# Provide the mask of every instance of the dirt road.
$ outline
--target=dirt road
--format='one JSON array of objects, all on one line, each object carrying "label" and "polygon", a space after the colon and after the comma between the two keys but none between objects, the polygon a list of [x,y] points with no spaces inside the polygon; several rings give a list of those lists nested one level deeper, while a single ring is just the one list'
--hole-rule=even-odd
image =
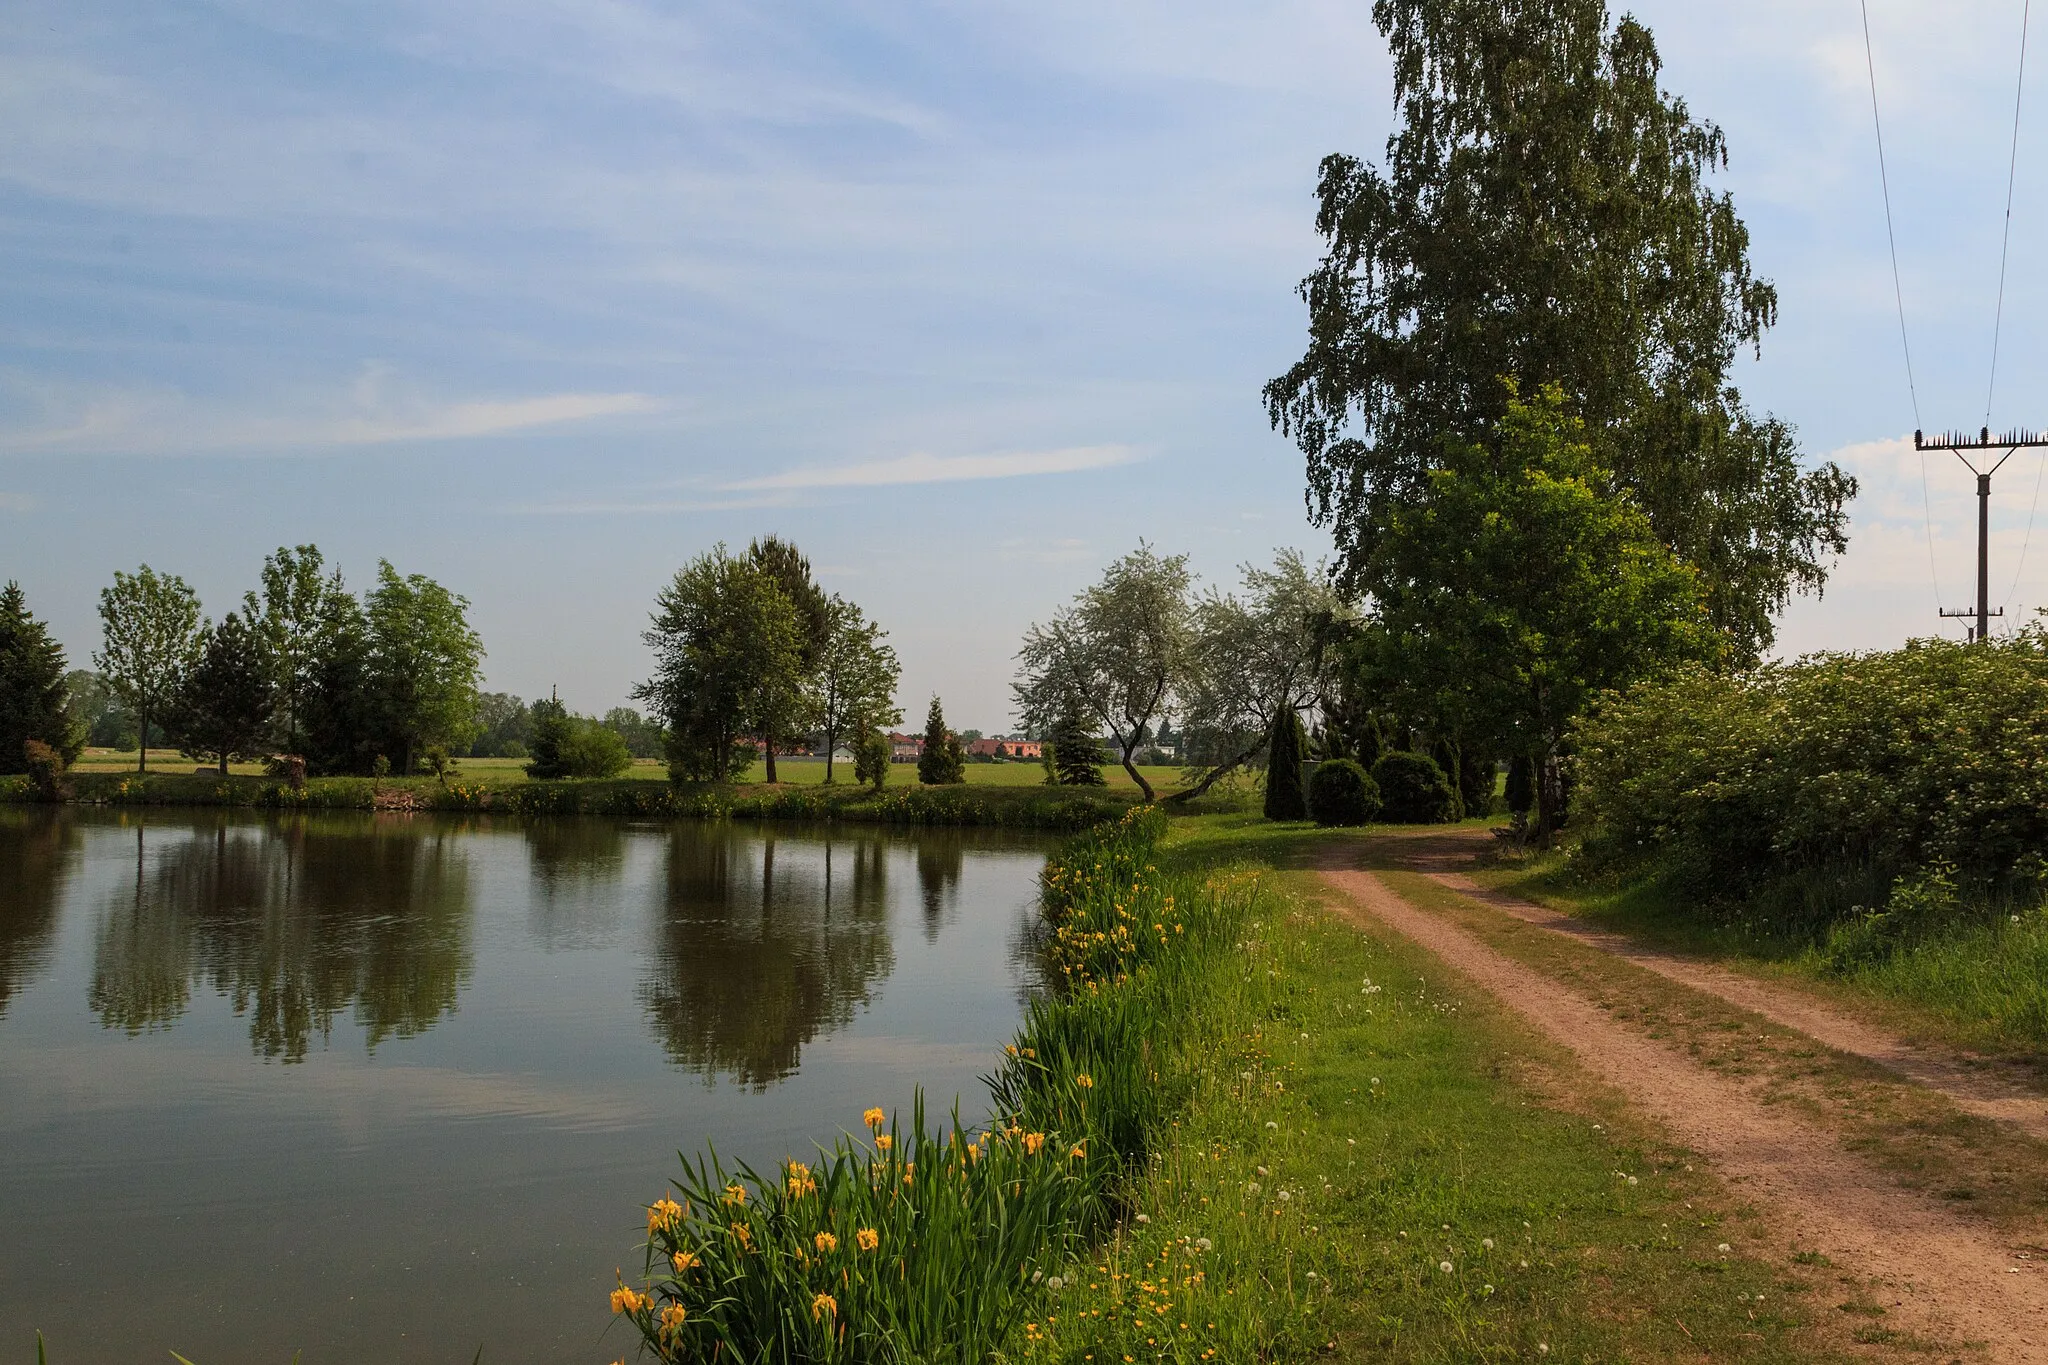
[{"label": "dirt road", "polygon": [[[1496,951],[1462,928],[1404,900],[1371,872],[1331,866],[1323,874],[1358,918],[1376,922],[1417,942],[1577,1056],[1589,1072],[1626,1094],[1678,1141],[1698,1152],[1763,1211],[1782,1239],[1781,1256],[1816,1250],[1870,1286],[1887,1309],[1887,1327],[1976,1351],[1996,1362],[2048,1362],[2048,1264],[2021,1253],[1992,1227],[1957,1216],[1930,1198],[1901,1189],[1895,1180],[1847,1151],[1835,1137],[1784,1108],[1763,1105],[1739,1080],[1711,1071],[1683,1052],[1619,1022],[1592,1001]],[[1785,1000],[1777,1000],[1787,1026],[1799,1028]]]}]

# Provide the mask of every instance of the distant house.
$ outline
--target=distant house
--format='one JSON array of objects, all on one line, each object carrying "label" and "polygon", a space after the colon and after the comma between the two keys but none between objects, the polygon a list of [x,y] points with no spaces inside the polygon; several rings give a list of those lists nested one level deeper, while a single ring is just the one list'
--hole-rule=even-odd
[{"label": "distant house", "polygon": [[1042,755],[1042,747],[1039,741],[1019,737],[995,736],[974,740],[966,748],[970,756],[1000,759],[1039,759]]},{"label": "distant house", "polygon": [[892,762],[901,763],[916,762],[921,755],[923,746],[923,736],[919,734],[904,734],[892,732],[887,737],[891,747]]}]

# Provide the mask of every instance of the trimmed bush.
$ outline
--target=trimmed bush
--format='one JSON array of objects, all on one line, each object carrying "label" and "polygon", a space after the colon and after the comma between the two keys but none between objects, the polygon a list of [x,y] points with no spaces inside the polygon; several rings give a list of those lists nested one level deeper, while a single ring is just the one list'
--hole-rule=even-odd
[{"label": "trimmed bush", "polygon": [[1379,813],[1382,803],[1380,791],[1373,779],[1355,760],[1337,758],[1318,765],[1309,783],[1307,800],[1310,814],[1317,824],[1325,826],[1354,826],[1366,824]]},{"label": "trimmed bush", "polygon": [[1457,795],[1443,769],[1427,755],[1404,751],[1388,751],[1374,764],[1371,775],[1382,800],[1381,817],[1391,823],[1418,824],[1446,823],[1455,819],[1458,806]]}]

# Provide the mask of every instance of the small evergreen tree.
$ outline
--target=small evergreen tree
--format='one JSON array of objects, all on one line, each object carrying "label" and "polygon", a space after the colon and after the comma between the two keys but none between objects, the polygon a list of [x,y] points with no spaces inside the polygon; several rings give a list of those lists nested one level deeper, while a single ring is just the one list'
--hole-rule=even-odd
[{"label": "small evergreen tree", "polygon": [[1264,808],[1264,815],[1268,820],[1289,821],[1306,819],[1309,811],[1302,776],[1304,740],[1301,723],[1293,706],[1284,706],[1276,713],[1270,745]]},{"label": "small evergreen tree", "polygon": [[530,760],[526,766],[527,776],[538,779],[559,779],[570,775],[570,767],[565,751],[573,735],[573,726],[566,709],[553,692],[549,698],[537,700],[532,704],[529,749]]},{"label": "small evergreen tree", "polygon": [[1491,754],[1468,742],[1459,746],[1459,763],[1455,777],[1465,818],[1482,817],[1492,814],[1497,768],[1496,762]]},{"label": "small evergreen tree", "polygon": [[24,592],[11,580],[0,592],[0,773],[21,773],[29,770],[25,745],[33,740],[46,746],[66,765],[75,759],[83,744],[82,727],[74,725],[69,712],[64,653],[48,632],[47,626],[27,612]]},{"label": "small evergreen tree", "polygon": [[1432,744],[1428,754],[1449,781],[1454,800],[1451,821],[1463,819],[1466,814],[1461,785],[1458,779],[1462,766],[1461,746],[1456,742],[1446,738],[1438,738]]},{"label": "small evergreen tree", "polygon": [[1513,815],[1525,818],[1535,805],[1535,789],[1533,765],[1526,755],[1517,755],[1509,760],[1504,794],[1507,808]]},{"label": "small evergreen tree", "polygon": [[918,762],[919,781],[926,785],[949,785],[965,782],[965,754],[957,738],[946,729],[940,699],[934,694],[929,707],[923,746]]},{"label": "small evergreen tree", "polygon": [[1058,786],[1106,786],[1101,766],[1107,761],[1100,743],[1080,706],[1070,703],[1061,710],[1052,727],[1049,765],[1052,779]]},{"label": "small evergreen tree", "polygon": [[195,663],[183,676],[167,718],[170,730],[188,756],[217,759],[220,772],[225,776],[231,759],[255,757],[269,753],[268,739],[277,696],[275,666],[260,630],[232,610],[217,624],[203,630]]}]

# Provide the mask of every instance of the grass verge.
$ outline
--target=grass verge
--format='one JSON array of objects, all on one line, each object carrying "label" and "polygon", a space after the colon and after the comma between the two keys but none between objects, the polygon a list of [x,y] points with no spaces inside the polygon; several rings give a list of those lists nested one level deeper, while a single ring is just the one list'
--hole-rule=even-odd
[{"label": "grass verge", "polygon": [[[1175,821],[1166,842],[1124,872],[1080,846],[1048,871],[1046,953],[1058,979],[1081,984],[1039,1003],[993,1081],[994,1125],[928,1133],[922,1120],[841,1143],[819,1163],[756,1174],[693,1165],[668,1205],[651,1207],[650,1276],[621,1302],[641,1341],[661,1359],[682,1359],[718,1340],[738,1359],[1097,1362],[1325,1359],[1586,1361],[1707,1356],[1759,1361],[1831,1359],[1848,1332],[1817,1298],[1864,1298],[1813,1267],[1774,1266],[1744,1252],[1763,1228],[1683,1151],[1666,1146],[1553,1048],[1488,1001],[1462,999],[1436,960],[1405,942],[1365,936],[1319,907],[1320,883],[1296,867],[1335,834],[1220,815]],[[1238,894],[1253,876],[1257,895],[1192,923],[1196,897]],[[1090,886],[1091,914],[1069,914],[1067,876]],[[1033,1184],[1057,1171],[1066,1194]],[[877,1231],[863,1264],[861,1228]],[[750,1299],[771,1278],[785,1288]],[[743,1208],[751,1231],[730,1232]]]},{"label": "grass verge", "polygon": [[[1599,878],[1581,875],[1571,858],[1557,853],[1517,856],[1504,853],[1477,875],[1488,884],[1648,943],[1764,976],[1806,985],[1908,1036],[1999,1056],[2031,1068],[2048,1081],[2048,904],[1963,902],[1921,924],[1877,914],[1834,923],[1803,924],[1745,902],[1713,902],[1656,874]],[[1885,888],[1873,887],[1869,899],[1881,901]]]},{"label": "grass verge", "polygon": [[[640,819],[786,819],[939,826],[985,826],[1071,831],[1094,825],[1131,807],[1135,791],[965,784],[945,787],[888,787],[879,793],[851,786],[696,786],[635,779],[471,783],[458,776],[444,786],[431,778],[383,779],[339,777],[309,779],[300,790],[267,777],[186,773],[74,773],[66,777],[71,803],[124,806],[183,806],[326,810],[403,810],[502,813],[535,816],[580,815]],[[0,778],[0,802],[28,802],[34,798],[25,778]]]}]

